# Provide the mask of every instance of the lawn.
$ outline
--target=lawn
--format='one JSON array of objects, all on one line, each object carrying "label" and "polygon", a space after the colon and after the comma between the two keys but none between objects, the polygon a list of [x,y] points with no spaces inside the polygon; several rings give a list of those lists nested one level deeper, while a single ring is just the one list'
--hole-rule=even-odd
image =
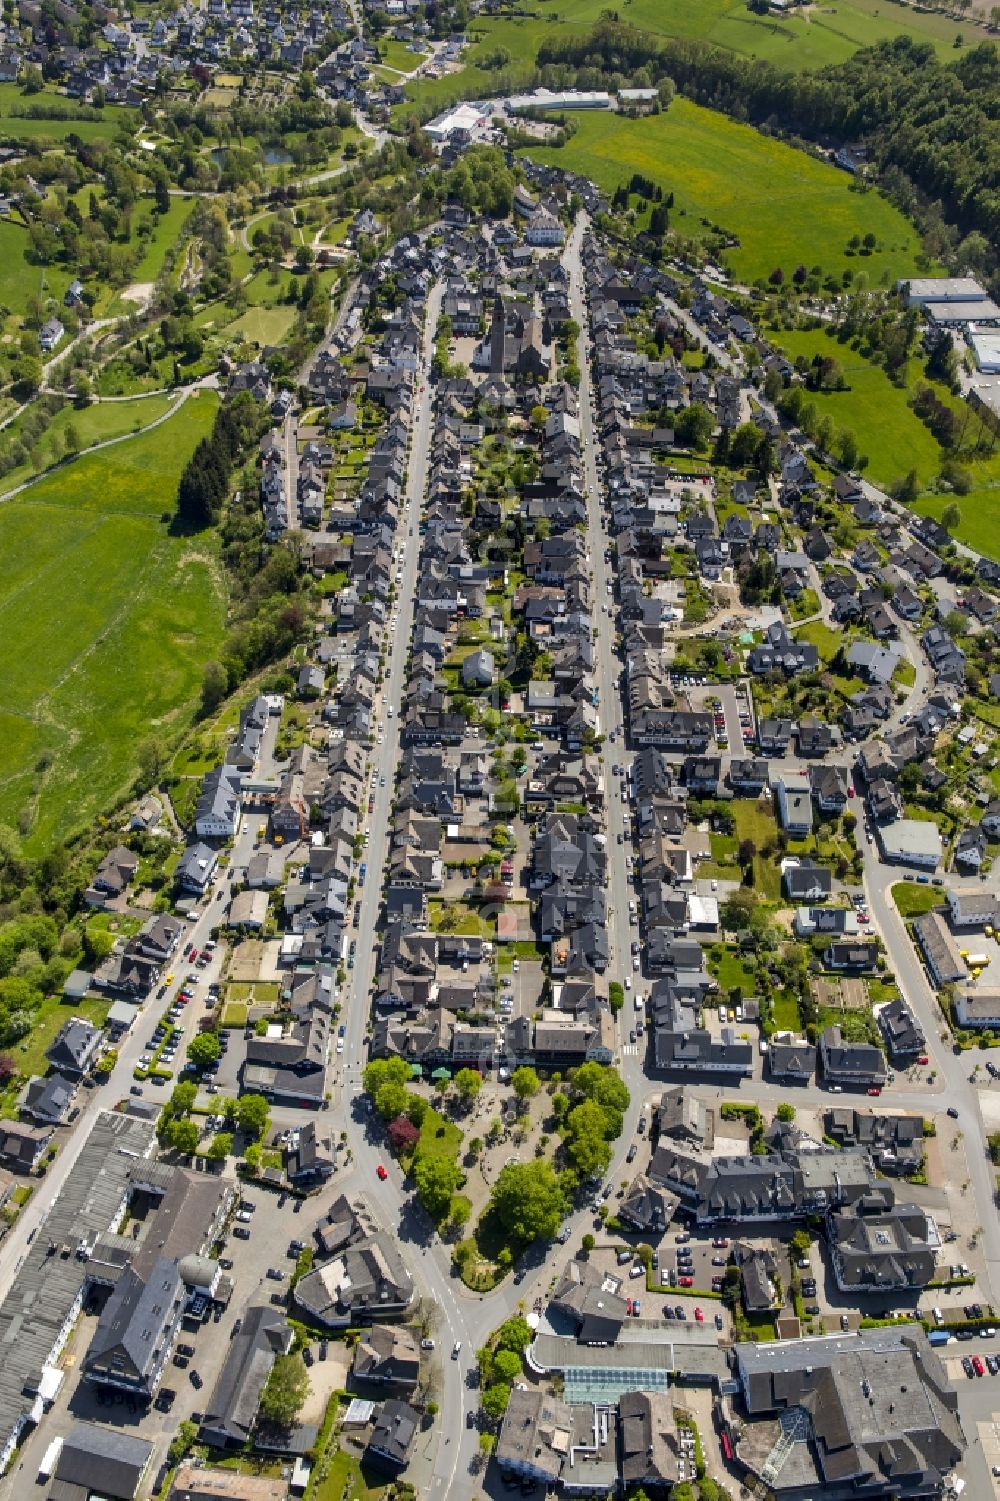
[{"label": "lawn", "polygon": [[296,310],[288,304],[270,307],[264,306],[250,308],[226,328],[225,334],[242,338],[262,346],[283,343],[295,319]]},{"label": "lawn", "polygon": [[[67,116],[50,119],[29,118],[11,115],[9,111],[13,107],[23,108],[32,101],[26,101],[16,85],[0,85],[0,138],[10,137],[34,141],[45,140],[62,141],[72,134],[76,134],[85,142],[112,138],[122,120],[129,117],[129,111],[113,106],[106,107],[100,118],[77,120],[72,118],[72,105]],[[20,103],[14,106],[8,90],[12,90]],[[52,95],[46,102],[61,101],[61,96]]]},{"label": "lawn", "polygon": [[451,902],[432,900],[428,904],[428,919],[430,928],[435,931],[466,936],[480,936],[488,939],[493,937],[496,924],[481,917],[478,912],[470,908],[464,902]]},{"label": "lawn", "polygon": [[775,839],[777,831],[776,821],[770,803],[737,799],[727,806],[735,821],[736,831],[733,835],[710,834],[710,842],[713,859],[711,864],[703,864],[699,869],[699,875],[731,880],[740,877],[736,859],[739,843],[746,838],[752,840],[757,850],[753,859],[754,889],[764,900],[776,900],[780,895],[780,868],[774,855],[765,857],[760,851]]},{"label": "lawn", "polygon": [[[78,1016],[103,1027],[111,1002],[106,999],[86,999],[69,1002],[56,995],[45,999],[38,1011],[34,1013],[31,1033],[11,1051],[19,1074],[26,1077],[46,1074],[49,1068],[45,1053],[66,1021],[73,1016]],[[8,1108],[8,1097],[4,1096],[2,1109]],[[16,1107],[7,1118],[16,1118]]]},{"label": "lawn", "polygon": [[771,1004],[771,1014],[775,1029],[779,1031],[800,1032],[802,1025],[801,1015],[797,997],[792,992],[785,990],[777,993],[773,998]]},{"label": "lawn", "polygon": [[940,904],[941,899],[940,894],[931,885],[924,885],[903,881],[892,886],[892,896],[901,915],[906,919],[928,912]]},{"label": "lawn", "polygon": [[224,607],[213,541],[172,536],[168,528],[182,465],[214,419],[215,397],[202,395],[153,432],[77,460],[46,477],[0,509],[0,550],[6,562],[0,597],[0,634],[5,642],[0,667],[0,820],[24,831],[33,853],[82,825],[127,791],[137,768],[136,746],[149,735],[170,735],[184,723],[199,689],[204,662],[215,654],[223,633]]},{"label": "lawn", "polygon": [[[874,365],[823,330],[770,331],[769,338],[791,358],[832,355],[842,367],[848,390],[807,394],[820,416],[830,414],[836,425],[854,432],[861,452],[868,456],[867,476],[878,486],[889,489],[914,468],[920,487],[926,491],[939,473],[946,454],[909,405],[913,388],[925,380],[921,362],[911,359],[905,385],[895,385],[880,366]],[[938,516],[953,499],[963,515],[955,531],[956,537],[987,556],[1000,557],[1000,453],[976,459],[958,455],[960,462],[972,472],[973,488],[967,496],[924,493],[913,506],[919,513]],[[969,434],[978,430],[973,418]]]},{"label": "lawn", "polygon": [[371,1471],[365,1472],[357,1459],[341,1449],[329,1459],[324,1459],[319,1467],[322,1478],[310,1486],[308,1493],[309,1501],[341,1501],[349,1495],[353,1501],[375,1501],[384,1494],[385,1486]]},{"label": "lawn", "polygon": [[813,620],[795,628],[796,639],[803,640],[815,646],[823,663],[829,665],[839,650],[845,643],[845,638],[842,633],[828,626],[822,620]]},{"label": "lawn", "polygon": [[412,51],[407,43],[391,39],[380,39],[377,45],[382,62],[397,73],[407,74],[413,71],[428,54],[423,50],[416,52]]},{"label": "lawn", "polygon": [[463,1136],[458,1127],[429,1105],[420,1127],[420,1137],[414,1149],[411,1161],[411,1170],[420,1160],[441,1159],[450,1163],[457,1162],[462,1148]]},{"label": "lawn", "polygon": [[722,992],[727,992],[735,988],[740,988],[745,995],[754,994],[756,987],[755,972],[745,964],[738,950],[732,946],[712,946],[709,952],[709,970],[717,981]]},{"label": "lawn", "polygon": [[[884,285],[915,271],[921,244],[916,229],[877,192],[852,192],[852,179],[841,171],[724,116],[678,97],[664,113],[635,120],[603,114],[579,115],[576,134],[564,148],[532,148],[529,155],[590,177],[609,194],[637,170],[676,196],[670,224],[683,235],[700,236],[702,217],[738,237],[741,244],[724,255],[733,274],[743,280],[765,278],[778,266],[789,276],[800,262],[837,275],[847,268],[865,270],[869,284]],[[877,250],[864,261],[846,251],[849,238],[870,232],[876,236]]]}]

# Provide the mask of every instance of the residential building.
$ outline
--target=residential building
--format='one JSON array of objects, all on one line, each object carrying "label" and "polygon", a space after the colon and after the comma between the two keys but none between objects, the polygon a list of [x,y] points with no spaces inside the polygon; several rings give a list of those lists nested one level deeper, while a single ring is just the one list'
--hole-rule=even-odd
[{"label": "residential building", "polygon": [[955,1001],[955,1016],[959,1025],[965,1028],[986,1028],[995,1029],[1000,1026],[1000,987],[975,987],[959,991]]},{"label": "residential building", "polygon": [[45,1055],[52,1068],[67,1076],[78,1078],[89,1070],[99,1054],[103,1040],[103,1031],[83,1018],[73,1017],[64,1023]]},{"label": "residential building", "polygon": [[379,1230],[370,1235],[361,1234],[342,1247],[332,1259],[316,1266],[296,1283],[294,1300],[314,1322],[329,1328],[347,1327],[400,1315],[406,1312],[413,1298],[412,1278],[403,1261],[396,1238],[387,1231]]},{"label": "residential building", "polygon": [[878,1022],[884,1036],[890,1057],[895,1064],[902,1067],[910,1066],[916,1056],[924,1052],[926,1045],[925,1035],[911,1008],[902,997],[898,997],[878,1010]]},{"label": "residential building", "polygon": [[352,1371],[355,1380],[412,1389],[416,1386],[420,1371],[420,1353],[417,1338],[411,1330],[401,1325],[394,1326],[374,1324],[369,1329],[362,1332],[354,1348]]},{"label": "residential building", "polygon": [[826,1221],[826,1234],[832,1268],[838,1287],[844,1292],[902,1292],[925,1287],[935,1276],[935,1249],[937,1234],[925,1211],[912,1204],[885,1203],[883,1195],[873,1194],[870,1202],[862,1200],[847,1210],[831,1214]]},{"label": "residential building", "polygon": [[391,1474],[400,1474],[409,1462],[419,1428],[420,1416],[407,1402],[391,1399],[383,1403],[369,1438],[365,1453],[366,1461]]},{"label": "residential building", "polygon": [[159,1256],[146,1273],[127,1265],[113,1287],[83,1362],[83,1377],[97,1386],[125,1393],[147,1402],[152,1399],[160,1382],[184,1312],[186,1293],[177,1260]]},{"label": "residential building", "polygon": [[813,815],[809,772],[803,769],[783,767],[772,780],[776,793],[778,809],[782,827],[786,832],[794,837],[801,837],[811,833],[813,826]]},{"label": "residential building", "polygon": [[573,1429],[572,1410],[568,1404],[538,1388],[526,1389],[516,1386],[511,1393],[494,1453],[501,1472],[549,1487],[558,1482]]},{"label": "residential building", "polygon": [[772,1039],[768,1045],[767,1062],[770,1076],[779,1082],[808,1084],[815,1073],[817,1054],[816,1047],[808,1042],[795,1040],[777,1041]]},{"label": "residential building", "polygon": [[987,889],[964,888],[951,889],[946,892],[950,921],[953,928],[980,928],[988,925],[1000,928],[1000,899],[997,894]]},{"label": "residential building", "polygon": [[936,869],[942,857],[942,844],[940,832],[936,824],[929,820],[902,818],[888,824],[877,825],[875,832],[885,862],[916,866],[925,870]]},{"label": "residential building", "polygon": [[797,903],[805,901],[822,901],[832,894],[832,873],[828,867],[820,865],[807,858],[789,857],[781,861],[781,870],[786,893],[789,898]]},{"label": "residential building", "polygon": [[84,1496],[94,1494],[116,1501],[134,1501],[146,1476],[155,1446],[149,1441],[102,1424],[81,1422],[74,1425],[63,1441],[55,1467],[55,1488],[62,1488],[59,1494]]},{"label": "residential building", "polygon": [[824,1081],[829,1086],[837,1085],[843,1088],[862,1089],[883,1087],[886,1081],[886,1072],[884,1056],[879,1048],[867,1043],[853,1043],[844,1041],[840,1027],[832,1024],[824,1030],[819,1039],[819,1054]]}]

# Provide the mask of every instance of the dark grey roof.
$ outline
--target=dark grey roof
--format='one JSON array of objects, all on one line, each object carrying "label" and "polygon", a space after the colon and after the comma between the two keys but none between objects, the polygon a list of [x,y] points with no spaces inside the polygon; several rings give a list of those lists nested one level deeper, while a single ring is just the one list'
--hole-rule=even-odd
[{"label": "dark grey roof", "polygon": [[244,1444],[252,1431],[263,1392],[276,1356],[289,1350],[293,1334],[283,1315],[275,1309],[263,1306],[253,1306],[245,1314],[240,1333],[233,1338],[206,1409],[201,1428],[202,1438],[219,1447]]},{"label": "dark grey roof", "polygon": [[65,1439],[59,1455],[55,1473],[58,1480],[81,1486],[86,1490],[120,1501],[131,1501],[139,1487],[153,1450],[152,1442],[93,1423],[78,1423]]}]

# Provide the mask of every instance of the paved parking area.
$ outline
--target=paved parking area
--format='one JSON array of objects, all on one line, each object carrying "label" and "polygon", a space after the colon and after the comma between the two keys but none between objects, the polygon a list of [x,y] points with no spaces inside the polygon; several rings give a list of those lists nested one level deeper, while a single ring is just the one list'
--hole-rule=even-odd
[{"label": "paved parking area", "polygon": [[683,687],[679,690],[688,694],[695,709],[699,710],[707,708],[707,699],[715,698],[721,701],[729,743],[728,750],[732,755],[738,757],[744,754],[743,727],[740,721],[740,710],[752,713],[747,700],[738,696],[736,684],[726,683],[710,683],[705,686]]}]

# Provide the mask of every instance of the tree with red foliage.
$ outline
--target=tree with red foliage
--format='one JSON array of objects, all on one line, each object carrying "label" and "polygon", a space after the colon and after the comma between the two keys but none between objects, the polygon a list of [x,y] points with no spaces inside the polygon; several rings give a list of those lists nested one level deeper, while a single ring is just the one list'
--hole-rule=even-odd
[{"label": "tree with red foliage", "polygon": [[406,1114],[399,1114],[390,1124],[388,1128],[389,1141],[397,1155],[402,1155],[412,1150],[415,1146],[420,1136],[420,1132]]},{"label": "tree with red foliage", "polygon": [[16,1076],[18,1071],[16,1062],[12,1055],[5,1053],[0,1053],[0,1087],[7,1085]]}]

